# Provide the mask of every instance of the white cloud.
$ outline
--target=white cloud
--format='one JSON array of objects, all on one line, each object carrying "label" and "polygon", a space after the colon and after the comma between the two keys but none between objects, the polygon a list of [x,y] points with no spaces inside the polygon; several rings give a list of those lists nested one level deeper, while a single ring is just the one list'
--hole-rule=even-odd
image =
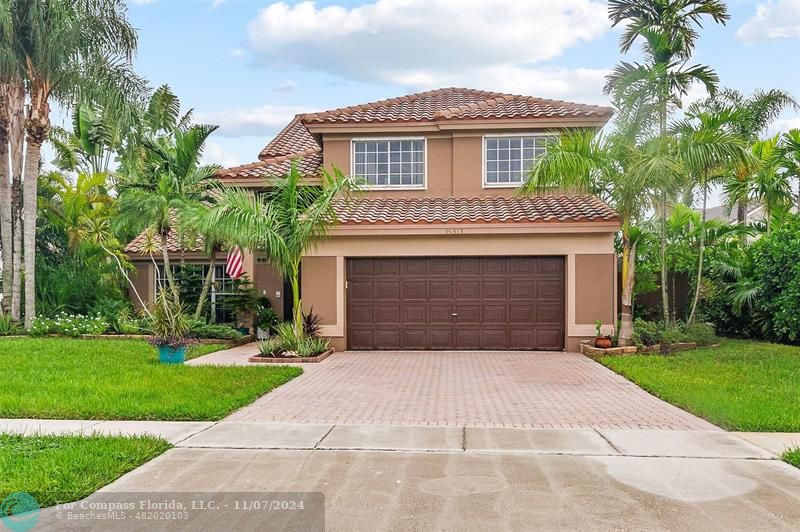
[{"label": "white cloud", "polygon": [[212,0],[211,8],[214,9],[220,6],[225,3],[226,0]]},{"label": "white cloud", "polygon": [[309,111],[306,107],[264,105],[259,107],[231,109],[214,112],[195,112],[195,121],[199,123],[216,124],[221,126],[214,135],[224,137],[260,136],[265,139],[285,126],[296,114]]},{"label": "white cloud", "polygon": [[157,0],[129,0],[130,3],[136,5],[142,5],[151,4],[155,2]]},{"label": "white cloud", "polygon": [[244,57],[245,53],[242,49],[236,48],[229,50],[229,52],[230,56],[238,59]]},{"label": "white cloud", "polygon": [[783,117],[776,120],[767,130],[767,134],[771,136],[780,133],[788,131],[791,129],[800,129],[800,116],[790,116],[788,117]]},{"label": "white cloud", "polygon": [[800,2],[796,0],[771,0],[766,3],[757,4],[755,14],[740,27],[737,32],[737,37],[742,41],[750,43],[760,41],[793,38],[800,38]]},{"label": "white cloud", "polygon": [[242,160],[234,154],[230,152],[218,142],[214,140],[208,140],[206,143],[202,158],[203,164],[217,164],[223,167],[231,167],[243,164]]},{"label": "white cloud", "polygon": [[486,79],[482,76],[493,73],[521,74],[524,80],[497,78],[489,79],[492,89],[502,85],[546,85],[549,81],[534,79],[539,71],[524,67],[557,57],[570,47],[599,38],[609,30],[605,4],[589,0],[545,0],[534,2],[453,2],[418,0],[379,0],[357,7],[330,6],[318,7],[311,0],[291,5],[284,2],[275,3],[263,9],[248,27],[248,42],[255,53],[257,63],[322,71],[341,77],[365,81],[400,83],[414,88],[438,85],[441,80],[460,79],[473,86]]},{"label": "white cloud", "polygon": [[297,83],[292,80],[285,80],[275,87],[274,91],[283,92],[291,92],[295,91],[297,87]]}]

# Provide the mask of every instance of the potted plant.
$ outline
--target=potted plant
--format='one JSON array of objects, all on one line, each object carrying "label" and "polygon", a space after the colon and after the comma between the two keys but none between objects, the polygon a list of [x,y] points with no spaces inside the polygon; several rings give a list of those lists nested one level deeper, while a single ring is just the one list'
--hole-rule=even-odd
[{"label": "potted plant", "polygon": [[602,321],[598,319],[595,322],[596,334],[595,343],[595,347],[605,349],[611,348],[613,344],[611,337],[606,335],[602,335],[601,328],[602,330]]},{"label": "potted plant", "polygon": [[280,321],[278,316],[272,308],[269,299],[265,297],[261,297],[256,312],[256,333],[258,339],[264,339],[274,334],[276,327]]},{"label": "potted plant", "polygon": [[[257,292],[253,287],[252,283],[247,276],[243,276],[233,281],[232,293],[225,297],[223,304],[225,308],[236,315],[236,330],[245,335],[249,335],[253,314],[258,311],[260,304]],[[248,317],[251,321],[249,325],[247,321]]]},{"label": "potted plant", "polygon": [[150,343],[158,348],[160,361],[166,364],[182,364],[185,360],[186,348],[189,342],[187,335],[189,331],[190,323],[180,304],[176,302],[168,295],[167,290],[161,290],[157,296],[152,309],[150,321],[150,327],[152,335],[149,339]]}]

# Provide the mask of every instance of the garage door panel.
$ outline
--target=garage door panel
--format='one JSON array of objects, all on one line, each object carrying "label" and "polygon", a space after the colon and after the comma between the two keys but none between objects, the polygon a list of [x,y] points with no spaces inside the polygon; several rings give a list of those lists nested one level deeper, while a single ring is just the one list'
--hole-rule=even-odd
[{"label": "garage door panel", "polygon": [[546,279],[536,281],[536,289],[535,296],[540,299],[544,299],[545,298],[561,300],[564,295],[564,284],[559,280],[554,280]]},{"label": "garage door panel", "polygon": [[508,262],[506,258],[499,258],[489,257],[483,259],[483,273],[489,275],[506,274]]},{"label": "garage door panel", "polygon": [[483,323],[488,324],[505,324],[508,320],[507,304],[485,304],[483,307]]},{"label": "garage door panel", "polygon": [[467,299],[480,299],[481,295],[481,281],[476,279],[474,280],[455,280],[455,297],[460,300]]},{"label": "garage door panel", "polygon": [[429,329],[428,333],[428,349],[450,349],[454,347],[453,336],[454,338],[454,330],[449,327],[437,327]]},{"label": "garage door panel", "polygon": [[561,324],[563,321],[563,307],[556,304],[547,304],[539,303],[537,306],[537,312],[532,321],[542,324]]},{"label": "garage door panel", "polygon": [[460,349],[481,349],[482,346],[481,341],[481,333],[480,329],[473,327],[469,328],[456,328],[455,348]]},{"label": "garage door panel", "polygon": [[483,280],[483,295],[484,299],[507,299],[507,282],[504,280]]},{"label": "garage door panel", "polygon": [[535,297],[535,281],[531,280],[511,280],[509,283],[509,297],[512,299],[524,299],[529,300]]},{"label": "garage door panel", "polygon": [[402,322],[398,305],[384,305],[380,304],[374,306],[374,317],[375,323],[382,324],[393,324],[399,326]]},{"label": "garage door panel", "polygon": [[457,325],[462,325],[466,324],[477,325],[481,323],[481,304],[459,304],[461,303],[455,305],[455,313],[457,314],[456,321]]},{"label": "garage door panel", "polygon": [[348,297],[353,301],[362,300],[371,301],[374,299],[373,290],[373,281],[354,281],[349,283]]},{"label": "garage door panel", "polygon": [[359,276],[372,276],[372,259],[349,259],[347,262],[347,271],[348,277]]},{"label": "garage door panel", "polygon": [[387,281],[375,281],[374,288],[375,297],[380,300],[392,299],[395,300],[400,299],[401,293],[399,280],[391,280]]},{"label": "garage door panel", "polygon": [[556,350],[561,349],[563,345],[564,329],[562,328],[555,328],[551,329],[545,328],[537,328],[536,333],[535,345],[537,345],[539,349],[545,349]]},{"label": "garage door panel", "polygon": [[349,349],[562,349],[565,331],[564,288],[564,257],[432,257],[348,259],[347,324]]},{"label": "garage door panel", "polygon": [[427,274],[427,258],[409,258],[401,261],[401,266],[400,271],[403,276],[414,275],[423,276]]},{"label": "garage door panel", "polygon": [[451,300],[454,298],[453,285],[453,281],[448,279],[449,280],[433,280],[429,281],[428,294],[429,299],[444,299]]},{"label": "garage door panel", "polygon": [[428,275],[436,275],[453,276],[453,260],[450,258],[439,258],[437,257],[428,259]]},{"label": "garage door panel", "polygon": [[490,329],[492,328],[482,330],[482,347],[488,349],[507,349],[509,344],[507,332],[505,328],[501,329]]},{"label": "garage door panel", "polygon": [[[422,328],[406,327],[401,332],[401,344],[404,349],[427,349],[427,329]],[[381,348],[380,346],[375,348]]]},{"label": "garage door panel", "polygon": [[421,304],[407,304],[402,305],[401,319],[401,323],[410,324],[424,324],[428,322],[428,309],[427,305]]},{"label": "garage door panel", "polygon": [[509,323],[516,324],[533,324],[536,320],[536,314],[535,307],[532,303],[524,304],[515,303],[509,305],[508,316]]},{"label": "garage door panel", "polygon": [[429,307],[429,323],[434,324],[452,324],[454,320],[453,314],[454,310],[453,305],[449,304],[444,305],[440,304],[431,304]]},{"label": "garage door panel", "polygon": [[426,300],[428,297],[427,287],[428,283],[424,280],[403,280],[401,287],[401,298],[405,300],[413,299],[416,300]]}]

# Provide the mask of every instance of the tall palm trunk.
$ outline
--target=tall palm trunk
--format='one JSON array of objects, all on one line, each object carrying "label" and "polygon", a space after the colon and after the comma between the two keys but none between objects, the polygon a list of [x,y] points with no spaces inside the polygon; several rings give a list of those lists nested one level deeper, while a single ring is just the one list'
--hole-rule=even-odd
[{"label": "tall palm trunk", "polygon": [[13,239],[12,235],[13,229],[12,223],[11,200],[8,135],[9,122],[8,107],[8,84],[0,81],[0,252],[2,256],[2,271],[3,275],[2,290],[3,297],[0,303],[0,314],[10,313],[11,289],[13,281],[12,264],[12,245]]},{"label": "tall palm trunk", "polygon": [[622,281],[621,310],[619,340],[620,345],[628,345],[633,332],[633,295],[635,276],[635,253],[636,243],[631,243],[628,231],[624,231],[622,237],[623,250],[622,251]]},{"label": "tall palm trunk", "polygon": [[49,97],[49,85],[41,79],[33,78],[31,85],[30,103],[24,125],[26,133],[26,148],[23,181],[23,236],[24,258],[25,290],[24,323],[26,328],[31,328],[35,315],[35,300],[36,296],[35,285],[35,269],[38,181],[39,168],[42,144],[47,138],[50,128],[48,95]]},{"label": "tall palm trunk", "polygon": [[161,233],[162,245],[161,247],[162,251],[162,255],[165,274],[168,284],[173,296],[173,300],[176,305],[180,305],[180,300],[179,293],[171,267],[168,248],[168,233]]},{"label": "tall palm trunk", "polygon": [[[667,281],[668,283],[668,273],[666,251],[666,244],[667,236],[666,232],[667,222],[667,201],[668,197],[666,179],[662,182],[660,213],[660,248],[659,253],[661,269],[661,281],[662,311],[663,319],[665,323],[669,322],[669,299]],[[659,104],[659,132],[662,137],[666,134],[667,124],[667,105],[669,88],[665,86],[664,90],[666,94],[662,96],[662,100]]]},{"label": "tall palm trunk", "polygon": [[703,180],[703,205],[701,217],[701,225],[697,276],[694,296],[690,314],[687,321],[687,325],[692,323],[695,317],[697,307],[699,300],[702,278],[705,242],[706,230],[706,217],[708,190],[707,179]]},{"label": "tall palm trunk", "polygon": [[299,263],[297,264],[293,264],[290,272],[289,279],[292,290],[293,300],[293,319],[295,332],[299,338],[303,335],[303,314],[301,305],[300,290],[299,267]]},{"label": "tall palm trunk", "polygon": [[14,320],[19,321],[21,316],[22,290],[22,232],[23,228],[22,211],[22,179],[24,160],[24,140],[25,136],[24,123],[24,115],[25,93],[23,84],[19,81],[10,84],[8,102],[9,122],[8,137],[10,157],[11,181],[11,234],[12,238],[11,253],[11,315]]},{"label": "tall palm trunk", "polygon": [[203,308],[208,297],[213,280],[215,265],[215,249],[210,255],[210,260],[209,269],[206,275],[197,306],[195,310],[194,317],[195,320],[199,320],[202,314]]}]

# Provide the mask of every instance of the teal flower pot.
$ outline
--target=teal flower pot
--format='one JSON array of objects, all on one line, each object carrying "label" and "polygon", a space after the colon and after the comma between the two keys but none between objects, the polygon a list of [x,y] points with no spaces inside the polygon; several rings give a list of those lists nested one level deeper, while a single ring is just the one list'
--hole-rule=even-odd
[{"label": "teal flower pot", "polygon": [[166,364],[183,364],[185,361],[186,346],[177,347],[167,346],[158,346],[160,362]]}]

